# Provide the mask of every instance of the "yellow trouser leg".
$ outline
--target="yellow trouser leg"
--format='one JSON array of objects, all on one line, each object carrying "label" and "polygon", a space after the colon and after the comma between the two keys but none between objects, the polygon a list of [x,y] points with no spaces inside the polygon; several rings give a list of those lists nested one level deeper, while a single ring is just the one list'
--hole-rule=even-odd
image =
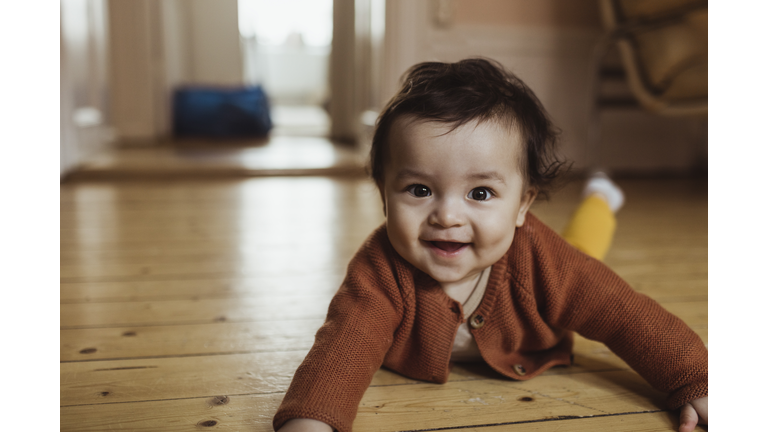
[{"label": "yellow trouser leg", "polygon": [[601,261],[605,256],[611,244],[616,226],[616,220],[607,203],[593,194],[583,201],[572,216],[562,235],[567,242],[583,252]]}]

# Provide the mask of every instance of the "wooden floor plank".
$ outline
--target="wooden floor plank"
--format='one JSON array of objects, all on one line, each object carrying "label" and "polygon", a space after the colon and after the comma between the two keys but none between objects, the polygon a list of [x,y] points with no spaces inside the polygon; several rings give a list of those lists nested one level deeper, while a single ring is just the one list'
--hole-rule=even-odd
[{"label": "wooden floor plank", "polygon": [[198,398],[175,400],[64,407],[60,408],[61,418],[61,431],[83,432],[122,431],[145,431],[149,432],[164,431],[170,432],[195,430],[238,431],[272,432],[272,415],[267,414],[276,411],[283,398],[283,392],[279,394],[215,397]]},{"label": "wooden floor plank", "polygon": [[[197,397],[205,396],[213,393],[243,394],[285,391],[295,371],[313,341],[292,335],[263,335],[252,338],[262,340],[265,351],[239,354],[205,355],[188,357],[150,358],[111,360],[79,361],[61,363],[61,405],[72,405]],[[628,365],[600,343],[577,337],[574,350],[575,357],[573,366],[553,368],[542,376],[586,375],[611,371],[629,370]],[[490,382],[511,382],[483,363],[453,364],[449,381],[483,379]],[[416,382],[383,369],[375,375],[373,385]],[[248,338],[244,338],[225,346],[227,339],[215,342],[209,339],[195,340],[190,345],[215,345],[212,349],[255,348],[259,347],[237,345]],[[298,351],[273,351],[288,344],[292,340],[297,341],[293,348]],[[171,349],[186,351],[187,340],[175,342]],[[96,353],[72,354],[72,357],[86,358]],[[190,355],[203,350],[193,348],[186,352]],[[156,353],[163,352],[160,347],[156,347]],[[537,378],[531,382],[545,383]]]},{"label": "wooden floor plank", "polygon": [[636,291],[644,294],[660,302],[704,301],[708,301],[708,280],[705,274],[701,276],[697,276],[670,278],[664,280],[650,279],[639,280],[636,278],[625,278]]},{"label": "wooden floor plank", "polygon": [[[155,280],[136,280],[97,282],[73,282],[61,284],[60,299],[62,303],[117,301],[188,299],[261,296],[268,293],[279,295],[289,287],[292,294],[319,293],[332,293],[337,290],[345,274],[345,270],[340,270],[334,274],[329,272],[304,274],[280,274],[239,277],[223,276],[207,278],[191,276],[181,276],[189,279],[160,278]],[[708,284],[707,273],[699,275],[666,275],[662,278],[655,276],[630,276],[622,275],[635,290],[651,297],[658,301],[705,301],[708,297]]]},{"label": "wooden floor plank", "polygon": [[[102,404],[204,397],[222,394],[234,395],[255,394],[267,394],[286,391],[295,370],[307,351],[242,354],[215,356],[62,363],[60,405],[65,406]],[[633,391],[632,395],[622,396],[620,402],[648,406],[647,398],[658,400],[660,394],[630,369],[586,372],[581,368],[556,368],[530,381],[518,382],[501,377],[482,365],[477,368],[453,368],[449,377],[449,383],[479,382],[461,388],[485,389],[489,392],[500,392],[504,389],[514,389],[537,393],[544,397],[576,400],[586,394],[593,394],[598,399],[592,402],[601,410],[613,403],[607,391]],[[426,391],[454,393],[453,387],[419,382],[381,368],[374,376],[369,392],[377,397],[397,398],[410,391],[406,387],[430,388]],[[393,385],[406,385],[393,393],[387,389],[371,390],[376,387],[389,387]],[[578,405],[589,406],[583,399]],[[575,388],[584,389],[575,393]]]},{"label": "wooden floor plank", "polygon": [[[75,283],[61,285],[60,298],[62,304],[77,303],[104,303],[149,301],[220,299],[234,299],[333,294],[337,291],[344,277],[344,271],[336,274],[320,274],[240,278],[222,278],[179,280],[163,280]],[[662,303],[691,302],[706,302],[708,298],[708,280],[691,280],[683,281],[651,282],[647,284],[640,284],[636,290]]]},{"label": "wooden floor plank", "polygon": [[[272,320],[249,322],[220,322],[204,324],[67,329],[61,331],[60,360],[64,362],[121,359],[201,355],[282,351],[294,349],[309,349],[314,341],[314,335],[325,319],[318,318],[307,320]],[[585,365],[589,362],[610,362],[612,366],[594,366],[596,370],[612,367],[627,367],[624,363],[616,358],[603,344],[575,335],[575,352],[578,365]],[[691,326],[695,332],[707,343],[707,328],[705,324]]]},{"label": "wooden floor plank", "polygon": [[330,294],[335,293],[342,282],[345,271],[302,274],[295,273],[246,277],[225,277],[178,279],[140,280],[104,282],[85,282],[61,283],[60,298],[62,303],[141,301],[164,300],[192,300],[204,298],[234,298],[294,295]]},{"label": "wooden floor plank", "polygon": [[682,302],[662,302],[660,303],[667,311],[680,318],[691,327],[696,329],[706,327],[708,323],[708,316],[707,301],[684,301]]},{"label": "wooden floor plank", "polygon": [[[295,371],[308,351],[301,350],[292,352],[236,354],[227,355],[108,361],[61,363],[61,406],[65,406],[199,397],[223,394],[265,394],[286,391]],[[389,385],[417,382],[391,372],[380,369],[374,376],[373,385]],[[454,378],[469,379],[466,375],[454,374]],[[475,379],[476,375],[469,371],[461,370]]]},{"label": "wooden floor plank", "polygon": [[[105,430],[122,431],[187,431],[216,426],[211,430],[272,432],[272,417],[261,413],[275,412],[283,397],[282,393],[268,395],[220,396],[164,401],[138,402],[133,403],[61,407],[61,431],[101,431]],[[480,423],[485,426],[446,430],[477,432],[499,432],[503,431],[536,432],[566,431],[581,432],[605,431],[620,432],[669,432],[675,430],[678,424],[677,412],[650,412],[646,413],[627,413],[577,418],[563,418],[561,413],[554,418],[529,421],[510,414],[502,424]],[[379,430],[380,422],[376,422],[377,413],[373,412],[360,412],[354,430]],[[362,424],[373,423],[374,427],[370,429],[363,429]],[[517,401],[521,404],[546,403]],[[523,414],[532,411],[530,407],[522,411]],[[700,427],[696,427],[697,432],[705,431]],[[554,405],[550,400],[547,404]]]},{"label": "wooden floor plank", "polygon": [[269,321],[238,323],[224,322],[209,324],[127,327],[62,330],[61,335],[60,361],[64,362],[75,361],[141,358],[259,352],[268,352],[292,350],[308,350],[314,342],[314,336],[324,319],[307,320]]},{"label": "wooden floor plank", "polygon": [[[491,425],[480,427],[473,427],[460,429],[461,432],[500,432],[504,431],[525,432],[548,432],[557,431],[580,432],[608,431],[615,432],[668,432],[677,431],[679,424],[679,418],[677,412],[650,412],[646,413],[626,413],[611,415],[579,418],[547,419],[543,421],[529,422],[524,423],[513,420],[505,424]],[[694,429],[695,432],[705,432],[704,427],[699,426]],[[458,429],[445,429],[449,431]]]},{"label": "wooden floor plank", "polygon": [[[312,320],[277,320],[241,323],[226,322],[205,324],[156,326],[96,328],[62,330],[61,335],[60,361],[65,362],[141,358],[284,351],[289,350],[307,350],[313,345],[315,333],[323,323],[323,318]],[[597,359],[605,360],[610,353],[600,342],[590,341],[576,336],[576,352],[593,353]],[[627,367],[623,363],[618,367]]]},{"label": "wooden floor plank", "polygon": [[[61,363],[61,405],[65,406],[199,397],[218,394],[262,394],[286,391],[296,369],[306,354],[307,350],[285,352],[274,352],[183,357]],[[482,380],[508,382],[510,381],[483,364],[454,365],[448,381]],[[621,370],[623,362],[606,356],[606,359],[581,361],[574,367],[550,369],[544,375],[560,375],[575,374],[598,370]],[[371,386],[386,386],[396,384],[416,384],[421,383],[381,368],[374,376]]]},{"label": "wooden floor plank", "polygon": [[61,328],[150,325],[194,324],[225,321],[236,322],[268,321],[275,320],[325,318],[332,294],[308,295],[231,299],[174,300],[162,301],[85,303],[61,304],[60,309]]},{"label": "wooden floor plank", "polygon": [[[179,300],[124,302],[73,303],[60,305],[60,320],[62,328],[144,325],[156,325],[189,324],[224,321],[241,322],[325,317],[333,293],[313,295],[274,296],[235,298],[210,298],[195,300]],[[706,300],[661,303],[664,307],[691,326],[707,325]]]},{"label": "wooden floor plank", "polygon": [[[75,181],[111,180],[139,180],[149,178],[169,179],[180,178],[196,179],[275,175],[347,175],[364,176],[365,146],[337,146],[327,136],[329,122],[308,126],[284,125],[278,119],[267,139],[206,140],[190,138],[170,141],[161,140],[145,146],[129,146],[92,155],[66,176]],[[275,118],[286,117],[285,107],[274,106],[269,109]],[[317,115],[326,115],[320,111]]]},{"label": "wooden floor plank", "polygon": [[246,261],[226,261],[212,260],[198,263],[192,262],[187,262],[167,264],[161,263],[127,264],[87,265],[61,265],[61,281],[66,282],[110,281],[123,280],[138,280],[168,276],[175,277],[182,275],[188,277],[193,276],[204,277],[208,275],[221,276],[247,276],[278,275],[288,273],[298,273],[307,274],[345,271],[346,265],[336,262],[325,262],[316,255],[306,263],[295,259],[281,260],[277,257],[265,258],[256,258]]},{"label": "wooden floor plank", "polygon": [[[61,247],[81,246],[97,250],[116,248],[125,245],[140,245],[145,247],[164,242],[216,241],[220,242],[229,241],[232,245],[253,244],[261,243],[265,245],[278,244],[291,236],[305,238],[308,245],[320,245],[324,242],[339,242],[360,244],[360,239],[364,239],[379,223],[368,223],[357,226],[353,223],[336,225],[329,223],[283,225],[276,222],[261,224],[261,225],[250,222],[244,227],[238,229],[237,225],[243,225],[243,220],[230,221],[230,226],[225,230],[216,230],[206,227],[183,229],[173,229],[162,227],[139,230],[129,230],[117,229],[113,230],[99,229],[80,230],[76,231],[61,230]],[[279,226],[281,229],[270,228]]]},{"label": "wooden floor plank", "polygon": [[[549,430],[553,427],[587,431],[589,427],[621,426],[620,430],[629,430],[634,424],[648,427],[635,430],[668,431],[675,421],[674,415],[658,412],[664,396],[650,389],[628,370],[608,373],[542,377],[538,386],[530,386],[535,381],[521,382],[493,380],[474,380],[456,381],[441,385],[416,383],[398,386],[372,386],[365,392],[354,426],[355,431],[397,431],[433,428],[453,428],[477,425],[487,425],[469,430],[507,430],[513,423],[516,430]],[[271,416],[259,413],[274,413],[284,394],[278,393],[256,395],[215,395],[204,397],[112,404],[65,406],[61,408],[62,425],[77,425],[63,430],[98,430],[108,425],[117,430],[180,430],[213,421],[218,428],[229,430],[246,427],[250,430],[271,430]],[[618,418],[622,415],[648,411],[655,415],[651,418]],[[567,419],[568,423],[522,423],[558,419],[564,422],[568,416],[586,417]]]},{"label": "wooden floor plank", "polygon": [[[60,261],[61,265],[72,265],[87,261],[100,265],[111,264],[137,264],[159,263],[170,264],[182,262],[204,262],[210,260],[214,260],[226,262],[245,261],[252,261],[270,254],[293,255],[294,260],[297,253],[331,254],[347,261],[357,250],[364,240],[362,236],[359,244],[319,242],[315,244],[304,244],[298,242],[294,244],[277,244],[266,247],[262,245],[255,245],[245,246],[238,242],[222,243],[213,246],[208,242],[203,243],[197,248],[188,247],[172,248],[166,242],[158,242],[144,249],[124,249],[92,251],[80,251],[72,252],[62,251]],[[369,234],[372,229],[365,231]]]},{"label": "wooden floor plank", "polygon": [[[203,181],[189,181],[185,180],[171,181],[138,181],[114,183],[103,182],[83,183],[63,183],[61,189],[61,206],[110,205],[117,202],[127,205],[139,202],[151,202],[171,204],[178,202],[206,202],[217,204],[235,202],[259,203],[259,200],[249,199],[261,197],[275,199],[275,191],[280,191],[286,199],[291,197],[313,199],[320,193],[331,194],[341,190],[345,195],[375,192],[375,187],[369,179],[341,179],[320,176],[316,177],[282,177],[243,179],[207,179]],[[265,204],[270,201],[260,201]]]},{"label": "wooden floor plank", "polygon": [[571,375],[541,376],[533,380],[520,382],[496,380],[459,381],[440,385],[420,384],[401,386],[395,391],[380,387],[369,387],[360,406],[354,428],[365,430],[397,431],[423,429],[425,424],[435,428],[458,427],[512,421],[537,420],[551,417],[600,415],[644,411],[655,411],[661,409],[665,396],[649,387],[642,379],[631,371],[616,371]]}]

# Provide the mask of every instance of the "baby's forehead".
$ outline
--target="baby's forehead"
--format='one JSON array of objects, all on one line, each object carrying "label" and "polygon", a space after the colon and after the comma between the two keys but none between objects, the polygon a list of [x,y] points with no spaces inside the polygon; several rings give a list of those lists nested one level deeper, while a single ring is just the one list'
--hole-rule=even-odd
[{"label": "baby's forehead", "polygon": [[389,153],[407,151],[409,146],[418,146],[424,139],[444,135],[455,135],[458,140],[464,140],[482,144],[484,138],[491,134],[494,141],[503,141],[508,148],[514,152],[518,158],[524,157],[524,140],[519,128],[515,123],[494,118],[488,119],[472,119],[462,123],[422,118],[410,115],[405,115],[397,118],[392,122],[388,137],[388,143]]},{"label": "baby's forehead", "polygon": [[401,172],[427,171],[432,172],[450,170],[458,177],[497,170],[508,175],[525,175],[527,159],[522,138],[517,129],[492,120],[482,121],[474,120],[460,124],[410,117],[393,122],[383,168],[396,178],[401,178]]}]

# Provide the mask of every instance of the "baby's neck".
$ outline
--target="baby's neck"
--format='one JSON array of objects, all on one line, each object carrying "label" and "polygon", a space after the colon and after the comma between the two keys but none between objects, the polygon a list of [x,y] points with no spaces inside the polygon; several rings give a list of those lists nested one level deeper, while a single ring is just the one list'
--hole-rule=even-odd
[{"label": "baby's neck", "polygon": [[457,282],[440,282],[441,286],[446,294],[453,299],[460,303],[465,303],[472,293],[478,282],[482,274],[482,270],[472,277],[469,277]]}]

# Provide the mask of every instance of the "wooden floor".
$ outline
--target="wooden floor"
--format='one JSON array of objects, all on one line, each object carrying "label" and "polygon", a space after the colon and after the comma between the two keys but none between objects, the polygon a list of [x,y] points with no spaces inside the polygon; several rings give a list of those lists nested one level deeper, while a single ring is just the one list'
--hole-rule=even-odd
[{"label": "wooden floor", "polygon": [[[371,183],[363,178],[265,177],[244,179],[95,182],[70,182],[61,186],[61,288],[60,415],[62,431],[170,431],[197,430],[266,431],[295,370],[310,347],[349,260],[364,238],[383,220],[378,195]],[[671,431],[677,428],[676,414],[661,410],[664,395],[654,390],[601,344],[578,338],[573,367],[553,369],[531,381],[517,382],[500,377],[485,367],[453,367],[449,383],[440,386],[411,380],[385,370],[378,371],[360,406],[354,428],[358,431],[451,430],[492,432],[501,431]],[[707,342],[707,181],[677,180],[622,180],[628,201],[620,213],[617,237],[606,262],[635,287],[678,315]],[[551,202],[534,206],[533,212],[555,229],[561,229],[577,202],[579,186],[575,184],[556,194]]]},{"label": "wooden floor", "polygon": [[313,136],[292,136],[279,135],[264,139],[252,139],[217,141],[189,139],[163,142],[156,145],[138,146],[128,146],[95,155],[80,165],[76,171],[68,174],[67,181],[98,180],[135,180],[154,179],[158,180],[179,179],[241,178],[248,176],[322,175],[345,176],[360,176],[365,174],[363,166],[367,157],[365,149],[359,150],[334,144],[329,139]]}]

